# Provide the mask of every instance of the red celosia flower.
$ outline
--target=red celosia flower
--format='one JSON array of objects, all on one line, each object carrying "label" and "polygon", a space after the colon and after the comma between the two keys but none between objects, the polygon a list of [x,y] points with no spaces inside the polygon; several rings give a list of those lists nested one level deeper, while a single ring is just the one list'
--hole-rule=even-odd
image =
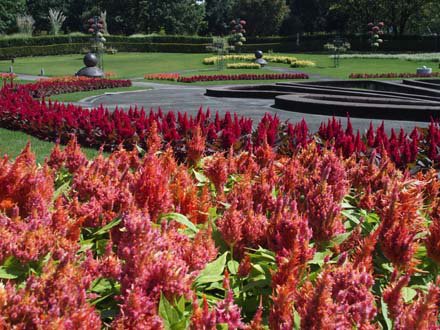
[{"label": "red celosia flower", "polygon": [[139,208],[148,210],[153,220],[156,221],[158,216],[162,213],[166,213],[169,209],[171,204],[171,194],[169,186],[170,177],[168,173],[164,171],[164,170],[156,155],[150,154],[145,157],[143,165],[140,167],[139,171],[140,175],[134,183],[134,193],[137,204]]},{"label": "red celosia flower", "polygon": [[200,127],[196,127],[196,128],[192,136],[187,142],[187,158],[191,165],[192,164],[197,164],[200,159],[205,151],[205,146],[206,140],[204,136],[202,134]]},{"label": "red celosia flower", "polygon": [[210,311],[207,301],[205,296],[203,296],[203,310],[199,305],[196,297],[193,297],[193,314],[191,318],[190,330],[211,330],[216,329],[216,315],[215,311]]},{"label": "red celosia flower", "polygon": [[413,256],[417,248],[417,242],[414,237],[422,230],[423,220],[418,212],[423,206],[422,189],[421,182],[404,180],[403,182],[398,182],[394,183],[389,192],[383,196],[381,201],[382,207],[378,211],[382,220],[379,238],[382,250],[386,257],[394,264],[399,267],[408,269],[414,266]]},{"label": "red celosia flower", "polygon": [[371,291],[374,281],[372,275],[362,270],[354,269],[350,263],[346,263],[344,266],[336,268],[329,268],[321,275],[314,287],[307,285],[300,294],[297,309],[301,317],[301,326],[308,329],[330,329],[337,328],[350,329],[354,326],[360,328],[369,327],[377,312],[374,297]]},{"label": "red celosia flower", "polygon": [[216,315],[216,319],[218,324],[227,324],[229,329],[244,329],[244,323],[242,322],[240,312],[241,314],[240,308],[236,305],[235,305],[233,297],[233,293],[229,285],[229,278],[227,272],[225,275],[224,285],[226,292],[226,296],[224,300],[218,302],[215,307]]}]

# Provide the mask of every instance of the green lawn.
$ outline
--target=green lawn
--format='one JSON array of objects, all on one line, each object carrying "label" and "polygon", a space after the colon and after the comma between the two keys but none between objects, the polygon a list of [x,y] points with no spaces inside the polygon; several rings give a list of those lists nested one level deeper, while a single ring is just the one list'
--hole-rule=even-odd
[{"label": "green lawn", "polygon": [[51,100],[65,102],[77,102],[89,97],[94,96],[102,95],[106,93],[125,92],[142,90],[146,90],[151,89],[146,87],[141,87],[131,86],[133,87],[113,88],[96,90],[92,91],[72,93],[54,95],[50,97]]},{"label": "green lawn", "polygon": [[428,61],[407,61],[395,59],[341,59],[339,67],[335,68],[332,60],[328,55],[316,54],[294,54],[298,59],[316,61],[317,66],[313,68],[300,68],[299,70],[311,74],[319,74],[320,76],[336,78],[347,79],[351,73],[369,73],[373,74],[378,73],[416,73],[416,69],[425,65],[433,68],[433,71],[439,71],[437,63],[433,63]]},{"label": "green lawn", "polygon": [[[130,78],[143,77],[145,73],[175,72],[183,70],[196,70],[205,67],[202,63],[203,58],[210,54],[199,54],[143,53],[120,53],[113,55],[106,55],[104,61],[105,71],[115,72],[118,78]],[[15,59],[14,72],[19,73],[36,75],[40,73],[41,68],[44,68],[46,75],[53,76],[74,75],[83,65],[83,55],[77,54],[73,55],[53,56],[19,58]],[[0,71],[7,71],[10,65],[10,61],[0,61]]]},{"label": "green lawn", "polygon": [[[202,59],[213,55],[209,54],[186,54],[164,53],[119,53],[115,55],[105,55],[105,70],[115,72],[118,78],[140,78],[147,73],[157,73],[178,72],[185,75],[206,74],[220,74],[270,72],[270,70],[230,70],[217,71],[215,67],[202,64]],[[278,54],[294,56],[300,59],[315,61],[318,65],[314,68],[299,68],[298,71],[313,74],[318,74],[325,77],[342,78],[348,78],[349,73],[382,73],[393,72],[398,73],[415,72],[416,68],[424,65],[431,66],[437,71],[437,65],[431,62],[417,61],[408,61],[392,59],[342,59],[339,68],[333,68],[333,61],[328,54]],[[72,75],[82,67],[82,55],[66,55],[62,56],[56,56],[17,58],[14,67],[15,72],[37,75],[43,67],[47,75],[51,76]],[[10,61],[0,61],[0,71],[8,71]],[[274,66],[288,66],[280,64],[270,64]]]},{"label": "green lawn", "polygon": [[[44,141],[24,133],[18,131],[14,131],[6,129],[0,128],[0,155],[2,156],[5,154],[9,155],[10,158],[15,158],[23,149],[26,145],[28,141],[30,141],[32,150],[35,154],[38,163],[43,163],[45,159],[49,156],[55,144],[50,142]],[[98,155],[98,151],[94,149],[86,148],[81,147],[82,150],[90,160]]]}]

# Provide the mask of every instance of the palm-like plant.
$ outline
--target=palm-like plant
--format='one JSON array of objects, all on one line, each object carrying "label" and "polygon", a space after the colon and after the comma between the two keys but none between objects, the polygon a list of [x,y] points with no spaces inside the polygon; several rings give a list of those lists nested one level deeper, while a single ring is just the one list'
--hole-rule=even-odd
[{"label": "palm-like plant", "polygon": [[55,35],[59,34],[59,30],[60,31],[63,24],[66,19],[66,17],[61,10],[54,9],[50,8],[48,17],[51,25],[51,34]]}]

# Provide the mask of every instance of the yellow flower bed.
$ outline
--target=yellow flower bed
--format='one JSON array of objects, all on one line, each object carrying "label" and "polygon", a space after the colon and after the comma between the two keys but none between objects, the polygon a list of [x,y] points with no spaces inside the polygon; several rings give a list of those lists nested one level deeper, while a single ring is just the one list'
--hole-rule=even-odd
[{"label": "yellow flower bed", "polygon": [[[226,61],[250,61],[255,60],[255,56],[250,54],[246,55],[225,55],[221,58]],[[219,57],[215,56],[211,57],[205,58],[203,60],[203,64],[208,65],[213,65],[218,63],[219,59]]]},{"label": "yellow flower bed", "polygon": [[[274,63],[278,63],[291,64],[297,61],[297,58],[289,56],[279,56],[267,55],[263,57],[267,62]],[[255,60],[255,56],[251,54],[246,54],[242,55],[226,55],[222,57],[224,61],[253,61]],[[208,65],[214,65],[218,63],[220,57],[214,56],[211,57],[208,57],[204,59],[203,60],[203,64]]]},{"label": "yellow flower bed", "polygon": [[312,61],[302,60],[298,60],[292,63],[291,62],[291,67],[295,68],[304,67],[315,67],[316,65],[316,63]]},{"label": "yellow flower bed", "polygon": [[260,69],[261,67],[259,64],[255,63],[229,63],[228,65],[227,63],[227,68],[230,69]]}]

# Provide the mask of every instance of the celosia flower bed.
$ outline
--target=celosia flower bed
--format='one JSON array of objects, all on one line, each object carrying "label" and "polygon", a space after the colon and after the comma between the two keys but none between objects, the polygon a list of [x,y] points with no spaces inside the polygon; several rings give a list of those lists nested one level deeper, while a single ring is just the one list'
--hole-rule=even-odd
[{"label": "celosia flower bed", "polygon": [[155,74],[146,74],[144,75],[144,79],[149,80],[157,80],[174,81],[178,81],[180,74],[178,73],[159,73]]},{"label": "celosia flower bed", "polygon": [[132,84],[130,80],[103,79],[99,79],[80,77],[58,77],[56,78],[49,78],[41,79],[34,83],[25,84],[17,86],[17,89],[29,92],[33,97],[38,98],[48,97],[49,96],[59,94],[80,92],[97,90],[102,89],[126,87],[130,87]]},{"label": "celosia flower bed", "polygon": [[264,142],[252,151],[218,153],[205,157],[207,139],[197,127],[182,147],[188,154],[182,159],[176,159],[171,149],[161,150],[161,138],[153,124],[142,159],[137,150],[130,152],[120,149],[107,158],[100,156],[89,162],[73,139],[64,151],[57,146],[44,165],[38,167],[29,147],[15,160],[4,159],[0,164],[0,329],[263,329],[266,325],[271,329],[434,329],[439,327],[440,283],[440,184],[437,171],[427,169],[416,174],[398,170],[388,157],[344,157],[312,141],[292,156],[284,156]]},{"label": "celosia flower bed", "polygon": [[414,78],[421,78],[440,77],[440,72],[432,72],[431,74],[421,75],[422,74],[408,73],[379,73],[375,74],[363,73],[352,73],[349,75],[349,79],[382,79],[386,78],[391,79]]},{"label": "celosia flower bed", "polygon": [[283,154],[294,154],[314,140],[320,141],[322,148],[330,148],[348,158],[352,156],[388,156],[400,169],[409,166],[417,168],[436,166],[440,165],[440,125],[433,121],[427,129],[415,129],[411,132],[393,131],[388,136],[383,125],[375,128],[371,125],[366,133],[354,132],[349,121],[345,129],[340,121],[334,119],[322,124],[318,132],[310,132],[305,121],[297,123],[282,122],[276,117],[267,114],[259,123],[255,123],[255,131],[251,119],[228,113],[223,117],[200,110],[196,117],[180,113],[156,111],[147,111],[135,107],[126,111],[118,109],[111,111],[102,107],[90,109],[56,102],[44,102],[32,98],[26,90],[6,86],[0,92],[0,127],[23,131],[46,140],[66,142],[73,133],[82,145],[98,148],[102,146],[107,150],[113,150],[121,144],[131,150],[137,145],[145,149],[145,142],[151,131],[151,127],[156,124],[161,138],[160,145],[168,145],[172,147],[177,157],[181,158],[188,154],[184,144],[192,136],[194,129],[200,129],[202,136],[206,141],[206,153],[211,154],[217,151],[234,150],[253,150],[266,141],[276,151]]},{"label": "celosia flower bed", "polygon": [[309,79],[309,76],[307,74],[299,73],[271,73],[267,74],[228,74],[210,75],[206,75],[184,76],[180,76],[178,80],[179,82],[188,83],[201,82],[224,81],[249,80],[279,80],[302,79]]},{"label": "celosia flower bed", "polygon": [[[182,76],[177,73],[161,73],[157,74],[146,74],[143,79],[152,80],[159,80],[172,81],[184,83],[210,82],[221,81],[251,80],[279,80],[302,79],[309,79],[309,76],[307,74],[299,73],[280,73],[258,74],[228,74],[208,75],[204,75]],[[247,68],[252,69],[258,68],[261,66],[256,67],[252,64],[243,64],[237,63],[233,68],[239,69]],[[228,68],[232,68],[228,65]]]},{"label": "celosia flower bed", "polygon": [[0,80],[4,81],[3,82],[4,85],[5,83],[13,81],[15,78],[16,80],[17,75],[13,73],[0,73]]}]

